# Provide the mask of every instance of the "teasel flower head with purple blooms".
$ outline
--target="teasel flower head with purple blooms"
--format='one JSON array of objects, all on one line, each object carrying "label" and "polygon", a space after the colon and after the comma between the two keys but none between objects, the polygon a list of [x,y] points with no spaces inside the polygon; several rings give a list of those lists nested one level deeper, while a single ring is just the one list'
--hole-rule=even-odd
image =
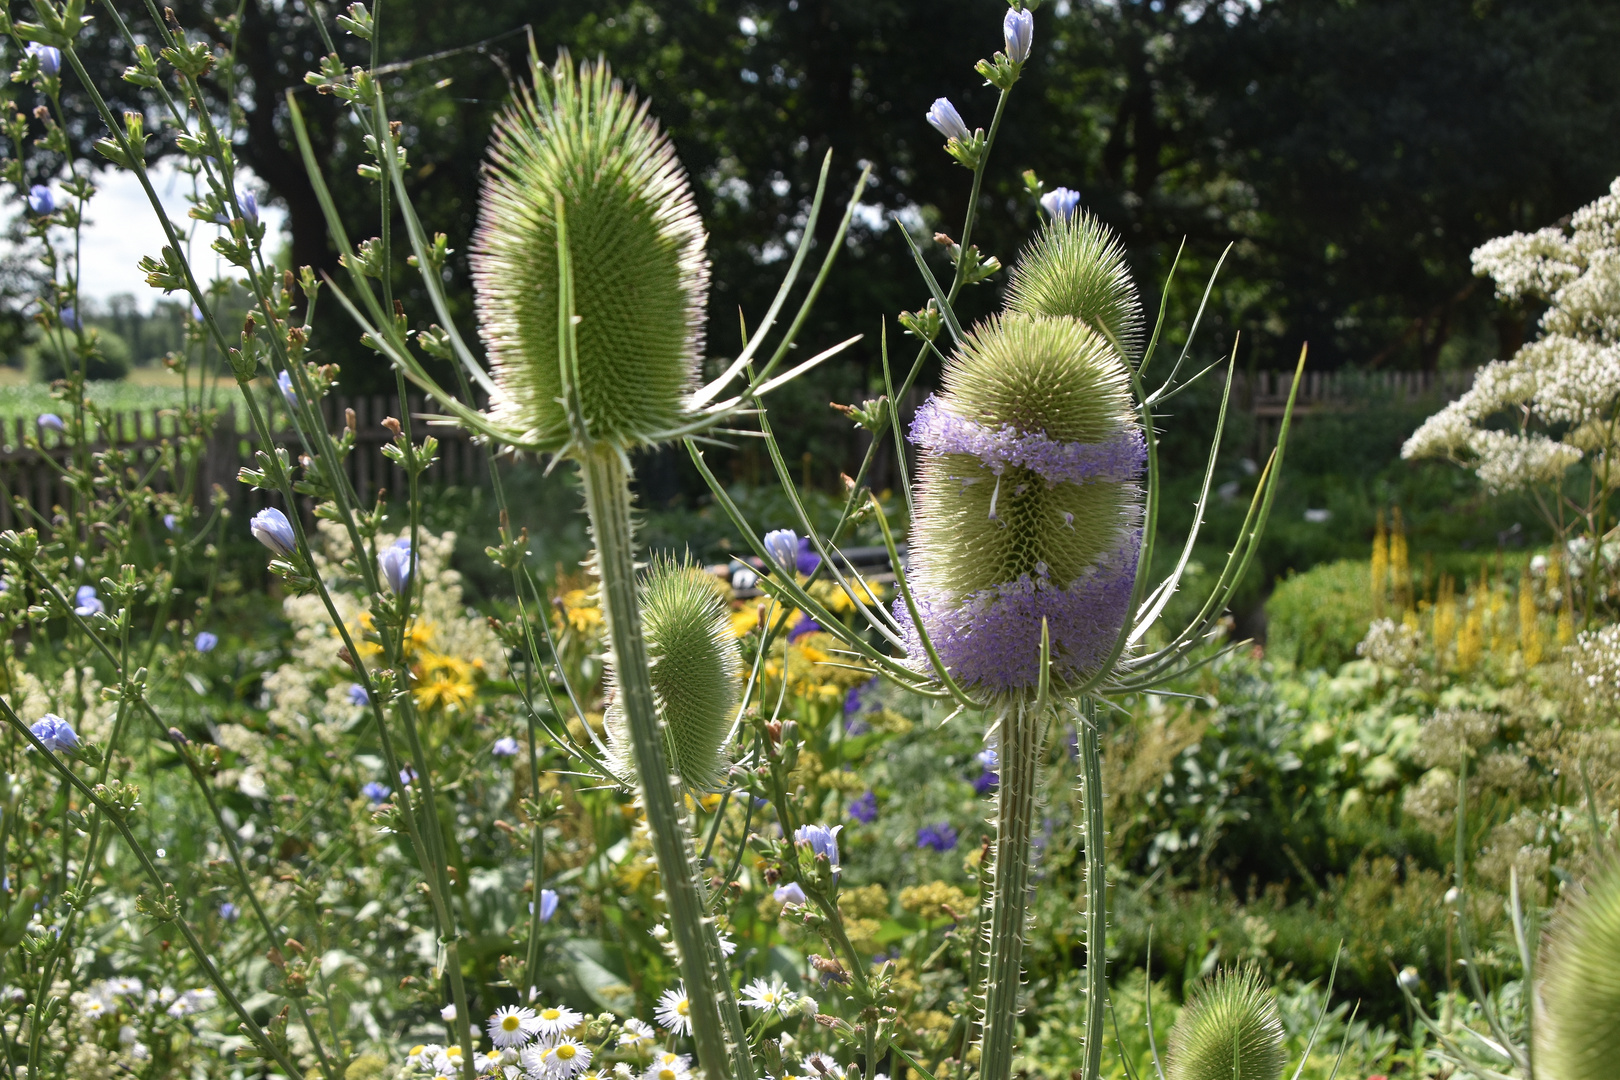
[{"label": "teasel flower head with purple blooms", "polygon": [[[1147,448],[1134,412],[1127,363],[1109,340],[1078,318],[1010,313],[988,319],[966,337],[944,371],[944,391],[918,409],[910,437],[922,450],[912,539],[913,599],[942,662],[959,682],[995,693],[1031,690],[1039,682],[1042,620],[1050,627],[1052,676],[1059,685],[1084,680],[1108,658],[1129,612],[1141,539],[1140,478]],[[923,655],[916,629],[904,604],[894,607],[915,657]]]}]

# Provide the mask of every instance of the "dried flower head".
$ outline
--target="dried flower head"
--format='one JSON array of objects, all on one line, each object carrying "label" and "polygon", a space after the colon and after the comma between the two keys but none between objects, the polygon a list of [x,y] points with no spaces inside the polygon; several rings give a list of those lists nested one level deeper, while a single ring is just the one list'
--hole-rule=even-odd
[{"label": "dried flower head", "polygon": [[559,364],[558,207],[563,207],[572,272],[578,355],[577,400],[591,440],[629,447],[660,441],[687,419],[688,401],[698,373],[709,274],[704,234],[684,171],[646,104],[615,81],[604,63],[572,64],[564,53],[553,67],[537,70],[533,91],[525,91],[496,124],[472,261],[481,332],[493,363],[498,392],[491,406],[494,421],[520,434],[518,442],[552,452],[570,443],[570,428]]}]

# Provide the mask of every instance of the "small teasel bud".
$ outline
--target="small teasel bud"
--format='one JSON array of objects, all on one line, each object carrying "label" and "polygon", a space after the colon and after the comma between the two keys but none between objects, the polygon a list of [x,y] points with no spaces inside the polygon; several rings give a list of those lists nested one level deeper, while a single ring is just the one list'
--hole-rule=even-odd
[{"label": "small teasel bud", "polygon": [[[1092,673],[1107,658],[1128,611],[1141,536],[1139,478],[1147,447],[1134,416],[1126,366],[1108,341],[1077,319],[1008,314],[986,321],[967,336],[944,369],[944,392],[924,403],[911,426],[911,439],[925,451],[919,469],[912,545],[914,598],[939,657],[959,680],[996,690],[1030,689],[1038,682],[1042,622],[1049,624],[1053,677],[1061,683]],[[894,608],[908,634],[916,635],[903,599]],[[907,652],[922,657],[919,640]]]},{"label": "small teasel bud", "polygon": [[1077,209],[1078,195],[1060,187],[1041,202],[1050,215],[1031,245],[1023,252],[1013,270],[1008,293],[1008,310],[1032,315],[1065,316],[1081,320],[1113,344],[1122,357],[1134,361],[1141,346],[1143,317],[1139,298],[1125,261],[1123,246],[1109,228],[1083,209]]},{"label": "small teasel bud", "polygon": [[1286,1065],[1283,1027],[1273,994],[1252,966],[1236,970],[1223,970],[1193,989],[1170,1035],[1168,1058],[1168,1080],[1277,1080]]},{"label": "small teasel bud", "polygon": [[526,89],[497,123],[471,258],[481,333],[492,358],[497,389],[491,416],[536,449],[558,451],[570,442],[571,430],[558,361],[559,290],[557,200],[562,202],[573,275],[577,341],[577,403],[590,440],[631,447],[661,440],[688,420],[688,399],[698,376],[709,274],[703,230],[687,179],[669,141],[636,97],[620,85],[603,63],[583,63],[576,70],[564,52],[553,67],[536,70],[533,90]]},{"label": "small teasel bud", "polygon": [[[738,644],[732,633],[719,581],[689,560],[655,556],[642,585],[641,608],[654,699],[674,756],[670,764],[687,786],[709,791],[721,782],[729,765],[721,751],[736,714],[740,685],[741,662]],[[627,719],[616,703],[607,710],[606,721],[615,768],[626,778],[634,773]],[[610,671],[610,698],[616,699],[616,676]]]},{"label": "small teasel bud", "polygon": [[1554,917],[1541,960],[1537,992],[1538,1016],[1534,1029],[1537,1075],[1552,1080],[1607,1080],[1615,1075],[1614,1054],[1620,1043],[1620,863],[1611,862],[1600,868]]}]

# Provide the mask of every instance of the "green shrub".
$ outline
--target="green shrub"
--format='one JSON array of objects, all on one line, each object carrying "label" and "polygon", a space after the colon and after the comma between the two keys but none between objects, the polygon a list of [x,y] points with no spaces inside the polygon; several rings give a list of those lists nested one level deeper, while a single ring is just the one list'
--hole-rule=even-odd
[{"label": "green shrub", "polygon": [[1272,657],[1289,661],[1301,668],[1321,668],[1332,670],[1356,657],[1356,645],[1362,640],[1373,617],[1369,564],[1364,560],[1343,559],[1296,574],[1279,583],[1265,606],[1267,622],[1267,651]]}]

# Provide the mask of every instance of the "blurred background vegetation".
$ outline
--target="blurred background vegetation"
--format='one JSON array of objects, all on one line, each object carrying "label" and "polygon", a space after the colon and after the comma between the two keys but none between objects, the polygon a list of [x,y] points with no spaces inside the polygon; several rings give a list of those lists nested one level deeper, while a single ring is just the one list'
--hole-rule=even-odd
[{"label": "blurred background vegetation", "polygon": [[[1010,264],[1036,216],[1019,174],[1032,167],[1048,186],[1068,185],[1123,237],[1145,295],[1156,297],[1179,248],[1182,268],[1169,288],[1169,339],[1178,347],[1215,261],[1232,245],[1192,358],[1208,362],[1233,349],[1244,370],[1288,368],[1307,342],[1312,369],[1388,370],[1469,368],[1515,351],[1538,312],[1499,304],[1470,270],[1469,251],[1489,237],[1551,224],[1603,191],[1620,169],[1620,70],[1611,61],[1620,8],[1597,0],[1047,0],[1037,11],[1037,51],[1009,110],[986,184],[977,243]],[[830,196],[840,199],[868,162],[874,178],[806,345],[867,335],[840,359],[786,390],[784,444],[810,485],[833,493],[864,447],[856,430],[826,404],[877,393],[879,323],[927,298],[896,229],[927,237],[961,219],[968,185],[922,117],[934,97],[949,95],[972,125],[987,125],[994,93],[963,72],[996,47],[1001,0],[662,0],[495,0],[475,5],[392,0],[380,11],[380,52],[411,147],[410,185],[429,227],[450,235],[454,302],[471,322],[466,256],[477,215],[479,172],[491,122],[526,69],[530,35],[545,60],[559,48],[605,57],[651,101],[694,179],[715,266],[708,350],[719,357],[737,348],[737,311],[757,318],[801,229],[824,153],[834,151]],[[1355,409],[1309,416],[1301,423],[1277,520],[1240,612],[1243,629],[1261,633],[1256,604],[1279,575],[1366,550],[1377,507],[1406,505],[1414,551],[1529,543],[1541,538],[1531,512],[1508,501],[1486,505],[1467,475],[1398,461],[1398,445],[1436,404],[1367,397]],[[212,27],[222,43],[239,16],[236,151],[287,215],[284,262],[334,272],[337,259],[288,131],[286,94],[297,95],[353,234],[366,237],[373,204],[354,171],[360,148],[339,108],[303,84],[325,49],[307,3],[187,3],[173,4],[185,26]],[[177,343],[181,306],[162,301],[145,316],[128,296],[84,304],[83,316],[107,341],[107,378],[127,378],[131,402],[155,400],[159,358]],[[726,528],[703,513],[701,489],[673,454],[643,465],[644,502],[696,548],[721,553]],[[1207,392],[1183,395],[1168,422],[1171,533],[1186,523],[1217,401]],[[51,364],[30,345],[26,258],[0,264],[0,335],[14,383],[51,378]],[[1267,433],[1243,416],[1228,428],[1222,498],[1203,558],[1213,563],[1242,513],[1253,463],[1269,448]],[[392,391],[392,374],[334,317],[314,341],[350,392]],[[91,26],[85,52],[115,71],[130,61],[107,27]],[[973,291],[962,307],[971,317],[998,304],[1004,274]],[[426,326],[430,308],[403,272],[395,283],[414,322]],[[544,528],[550,514],[533,523],[551,555],[572,558],[575,537]],[[739,483],[759,479],[760,463],[741,455],[729,465]],[[10,412],[36,407],[35,395],[6,392]],[[362,60],[356,39],[339,39],[347,62]],[[84,154],[100,130],[73,131]]]}]

